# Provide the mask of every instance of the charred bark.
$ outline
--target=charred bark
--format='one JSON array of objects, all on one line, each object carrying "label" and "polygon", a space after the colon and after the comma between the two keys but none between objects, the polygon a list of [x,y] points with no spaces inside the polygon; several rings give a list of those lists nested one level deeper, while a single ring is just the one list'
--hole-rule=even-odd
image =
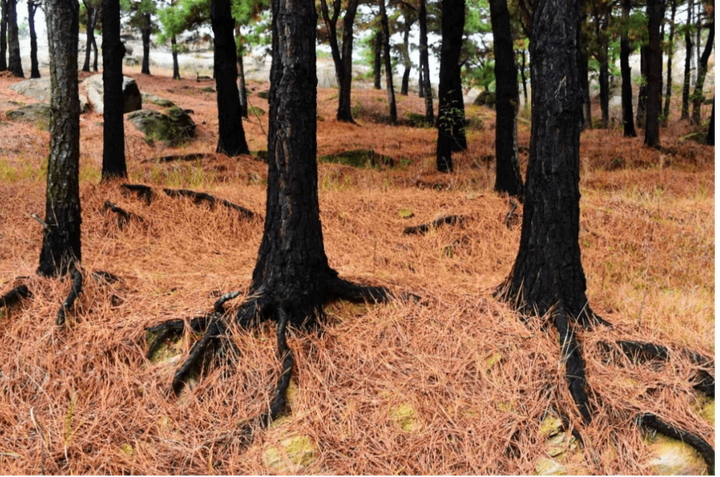
[{"label": "charred bark", "polygon": [[403,51],[402,49],[404,70],[402,78],[401,89],[400,94],[407,96],[409,88],[409,79],[412,67],[409,51],[409,36],[412,25],[415,22],[416,18],[411,17],[408,11],[409,7],[407,5],[401,4],[404,18],[403,43]]},{"label": "charred bark", "polygon": [[9,0],[0,0],[1,13],[0,22],[0,71],[6,71],[8,67],[7,62],[7,33],[9,6],[8,4]]},{"label": "charred bark", "polygon": [[237,59],[238,65],[239,94],[240,103],[241,111],[241,116],[244,118],[248,118],[248,108],[247,91],[244,72],[244,65],[243,56],[239,54]]},{"label": "charred bark", "polygon": [[145,26],[141,29],[141,33],[143,46],[143,56],[142,60],[141,73],[144,74],[150,75],[149,63],[150,45],[150,37],[152,32],[151,13],[145,13],[142,15],[145,20]]},{"label": "charred bark", "polygon": [[77,60],[79,25],[79,6],[77,0],[47,0],[46,5],[52,91],[50,107],[50,151],[48,161],[45,224],[38,273],[47,276],[63,275],[71,271],[75,262],[81,259],[80,235],[81,217],[79,190],[79,147],[80,131],[79,124],[78,69]]},{"label": "charred bark", "polygon": [[382,37],[383,43],[383,55],[386,78],[386,86],[388,98],[390,123],[395,123],[397,120],[397,113],[393,82],[393,76],[390,52],[390,36],[388,19],[385,6],[385,0],[379,0],[381,20],[381,24],[383,33]]},{"label": "charred bark", "polygon": [[332,17],[331,18],[326,0],[321,0],[321,7],[323,18],[329,32],[329,40],[334,63],[339,92],[339,100],[337,116],[337,121],[353,122],[351,101],[352,69],[353,28],[358,4],[358,0],[348,0],[343,21],[343,28],[342,47],[337,44],[337,23],[341,9],[341,0],[334,0]]},{"label": "charred bark", "polygon": [[699,62],[697,79],[693,96],[692,122],[699,125],[701,121],[701,108],[705,98],[703,94],[703,89],[708,67],[708,61],[713,49],[714,31],[714,22],[712,22],[709,27],[709,31],[706,45]]},{"label": "charred bark", "polygon": [[382,30],[380,29],[375,33],[374,46],[374,89],[381,89],[382,65],[382,47],[383,43],[382,38]]},{"label": "charred bark", "polygon": [[589,83],[589,77],[588,58],[582,46],[578,51],[579,59],[579,64],[578,64],[580,76],[580,80],[582,92],[583,108],[583,129],[593,129]]},{"label": "charred bark", "polygon": [[715,114],[715,98],[713,98],[713,103],[710,122],[709,123],[706,141],[706,144],[709,145],[714,146]]},{"label": "charred bark", "polygon": [[37,37],[35,25],[35,15],[39,4],[32,0],[28,0],[28,22],[30,33],[30,44],[31,52],[30,50],[31,68],[31,78],[40,78],[40,76],[37,52]]},{"label": "charred bark", "polygon": [[662,112],[662,39],[660,35],[660,26],[664,18],[664,0],[648,0],[647,4],[649,39],[647,62],[647,108],[644,144],[649,147],[658,147],[660,143],[660,116]]},{"label": "charred bark", "polygon": [[510,25],[510,16],[506,0],[490,0],[490,6],[495,62],[496,97],[496,119],[495,136],[496,158],[496,170],[495,191],[517,197],[522,201],[524,194],[524,189],[517,156],[517,116],[519,97],[517,68],[514,59],[513,42]]},{"label": "charred bark", "polygon": [[[623,128],[625,137],[636,137],[637,135],[635,130],[634,121],[632,99],[633,101],[631,70],[629,63],[629,56],[631,52],[631,45],[625,30],[621,39],[620,64],[621,62],[622,89],[621,93],[622,97]],[[631,6],[631,0],[623,0],[622,6],[623,10],[623,24],[627,23]]]},{"label": "charred bark", "polygon": [[636,115],[636,123],[639,128],[646,128],[647,108],[648,88],[647,84],[648,80],[648,72],[647,61],[649,52],[647,44],[641,47],[641,74],[642,80],[638,94],[638,103]]},{"label": "charred bark", "polygon": [[122,61],[125,54],[125,48],[120,38],[120,0],[103,0],[102,4],[103,26],[102,30],[103,66],[103,100],[105,105],[103,113],[103,159],[102,180],[106,181],[115,178],[127,177],[127,170],[125,154],[124,127],[123,113],[124,107]]},{"label": "charred bark", "polygon": [[[523,94],[525,108],[529,104],[528,101],[527,83],[526,72],[526,58],[525,51],[524,49],[520,51],[521,57],[521,66],[520,70],[523,89]],[[587,64],[585,61],[585,70],[587,70]],[[582,81],[582,75],[581,78]]]},{"label": "charred bark", "polygon": [[8,45],[9,53],[8,70],[16,77],[24,77],[21,60],[19,36],[17,21],[17,0],[7,0],[8,4]]},{"label": "charred bark", "polygon": [[[681,119],[689,119],[689,104],[690,88],[691,66],[693,47],[691,36],[687,28],[684,35],[686,48],[685,53],[684,76],[682,95]],[[690,11],[687,16],[690,17]]]},{"label": "charred bark", "polygon": [[214,70],[216,82],[217,96],[219,137],[216,151],[231,156],[237,156],[243,154],[250,154],[246,139],[242,122],[242,116],[237,81],[237,57],[234,33],[235,23],[231,14],[231,0],[211,0],[211,22],[214,35]]},{"label": "charred bark", "polygon": [[423,73],[423,87],[425,102],[425,116],[427,124],[434,124],[433,97],[429,71],[429,58],[427,34],[427,15],[426,0],[420,0],[420,5],[418,18],[420,26],[420,57],[421,69]]},{"label": "charred bark", "polygon": [[677,0],[672,0],[671,5],[671,15],[670,24],[669,41],[668,54],[667,71],[666,90],[664,108],[663,107],[662,125],[666,126],[669,120],[670,114],[670,103],[672,92],[672,73],[673,59],[675,48],[674,38],[675,28],[675,17],[677,6]]}]

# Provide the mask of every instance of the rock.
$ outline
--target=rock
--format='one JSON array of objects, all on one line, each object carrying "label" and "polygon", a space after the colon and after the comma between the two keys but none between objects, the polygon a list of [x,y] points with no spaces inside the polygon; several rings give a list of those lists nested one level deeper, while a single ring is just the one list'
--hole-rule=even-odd
[{"label": "rock", "polygon": [[196,125],[187,113],[177,107],[168,108],[164,113],[158,111],[145,109],[133,112],[128,116],[128,120],[139,130],[145,134],[147,141],[151,142],[156,140],[160,140],[171,146],[176,146],[185,142],[194,137]]},{"label": "rock", "polygon": [[[89,101],[94,111],[99,114],[103,114],[104,108],[103,96],[104,90],[103,85],[102,74],[91,76],[82,82],[82,86],[85,90]],[[124,113],[140,110],[142,107],[142,97],[136,82],[131,78],[123,76]]]},{"label": "rock", "polygon": [[414,213],[410,210],[408,209],[402,209],[398,211],[398,216],[403,219],[406,219],[414,217]]},{"label": "rock", "polygon": [[417,421],[415,410],[408,404],[403,404],[391,408],[389,412],[391,420],[397,424],[406,432],[412,432],[418,429],[419,425]]},{"label": "rock", "polygon": [[492,92],[488,91],[482,91],[476,98],[473,104],[477,106],[486,106],[491,108],[495,107],[496,98],[496,94]]},{"label": "rock", "polygon": [[263,453],[263,460],[266,466],[271,470],[277,473],[301,473],[303,469],[309,466],[315,461],[317,454],[317,448],[310,437],[305,435],[300,435],[286,438],[280,441],[280,446],[268,446]]},{"label": "rock", "polygon": [[[38,100],[45,103],[49,104],[51,99],[51,86],[50,77],[45,78],[29,79],[9,86],[10,89],[21,94]],[[88,99],[85,94],[79,93],[80,103],[80,113],[86,113],[89,109]]]},{"label": "rock", "polygon": [[566,468],[559,463],[553,459],[548,458],[544,458],[537,461],[535,468],[535,475],[567,475],[568,473]]},{"label": "rock", "polygon": [[248,115],[259,116],[266,114],[266,112],[261,108],[253,106],[248,108]]},{"label": "rock", "polygon": [[125,56],[132,56],[134,50],[132,46],[129,43],[123,42],[123,46],[125,47]]},{"label": "rock", "polygon": [[269,98],[269,90],[265,90],[267,91],[262,91],[257,93],[257,96],[263,99],[268,100]]},{"label": "rock", "polygon": [[553,437],[561,432],[563,425],[562,420],[559,418],[550,414],[548,414],[542,421],[539,429],[539,433],[540,437],[545,438]]},{"label": "rock", "polygon": [[126,56],[123,61],[125,65],[130,67],[139,65],[139,60],[136,58],[132,56]]},{"label": "rock", "polygon": [[215,93],[216,91],[215,89],[209,86],[200,89],[201,92],[211,93]]},{"label": "rock", "polygon": [[49,130],[50,120],[50,106],[45,103],[37,103],[25,106],[6,112],[7,116],[10,120],[17,121],[34,123],[39,129],[45,130]]},{"label": "rock", "polygon": [[332,155],[326,155],[318,157],[318,162],[335,163],[342,164],[359,168],[380,168],[386,166],[391,168],[395,166],[394,158],[376,153],[372,150],[362,149],[346,151]]},{"label": "rock", "polygon": [[492,370],[495,366],[496,364],[500,363],[503,358],[503,354],[497,352],[495,353],[494,353],[489,357],[485,359],[485,367],[487,371],[488,371]]},{"label": "rock", "polygon": [[169,108],[175,106],[175,103],[170,100],[163,98],[151,93],[142,93],[141,97],[143,102],[154,104],[162,107]]},{"label": "rock", "polygon": [[714,427],[715,425],[715,403],[714,399],[709,399],[703,406],[701,410],[701,416],[706,420]]},{"label": "rock", "polygon": [[707,469],[703,459],[692,447],[685,443],[657,434],[650,444],[650,448],[652,457],[645,465],[650,473],[656,475],[699,475],[707,473]]}]

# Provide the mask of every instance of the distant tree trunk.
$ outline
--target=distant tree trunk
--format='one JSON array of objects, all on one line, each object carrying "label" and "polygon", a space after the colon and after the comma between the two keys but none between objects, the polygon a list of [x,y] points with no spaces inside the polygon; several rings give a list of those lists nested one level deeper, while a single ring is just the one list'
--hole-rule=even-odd
[{"label": "distant tree trunk", "polygon": [[142,62],[141,73],[144,74],[150,75],[149,63],[150,45],[150,39],[152,30],[151,15],[150,13],[144,13],[143,16],[145,20],[145,27],[141,29],[142,40],[143,44],[143,57]]},{"label": "distant tree trunk", "polygon": [[80,139],[77,53],[79,29],[79,5],[77,0],[46,0],[51,84],[50,151],[48,159],[45,223],[38,273],[45,276],[63,275],[69,272],[72,265],[81,259],[81,214],[79,190],[79,165]]},{"label": "distant tree trunk", "polygon": [[173,80],[180,80],[181,78],[179,70],[179,66],[177,46],[176,36],[174,33],[171,38],[171,44],[173,64]]},{"label": "distant tree trunk", "polygon": [[692,122],[695,124],[700,124],[701,120],[701,108],[704,100],[703,89],[708,67],[708,61],[713,49],[714,31],[714,22],[711,22],[709,26],[709,31],[706,45],[699,62],[698,75],[693,96]]},{"label": "distant tree trunk", "polygon": [[412,25],[416,19],[412,17],[411,19],[406,6],[403,10],[404,21],[403,44],[403,57],[404,71],[402,79],[400,94],[407,96],[409,88],[409,79],[412,67],[409,51],[409,36]]},{"label": "distant tree trunk", "polygon": [[430,76],[427,31],[427,17],[426,0],[420,0],[418,20],[420,25],[420,61],[423,77],[423,88],[425,103],[425,116],[427,124],[434,124],[433,96],[432,91]]},{"label": "distant tree trunk", "polygon": [[83,66],[82,71],[86,72],[90,72],[90,65],[92,49],[92,38],[94,34],[94,21],[95,9],[87,1],[83,0],[86,12],[86,37],[85,58]]},{"label": "distant tree trunk", "polygon": [[495,191],[519,197],[522,201],[524,194],[524,189],[517,157],[517,115],[519,96],[517,79],[518,75],[514,57],[513,42],[510,24],[510,16],[507,5],[507,0],[489,0],[490,7],[495,63],[494,69],[496,84],[496,120],[495,135],[496,157],[496,172]]},{"label": "distant tree trunk", "polygon": [[390,121],[393,123],[397,122],[397,112],[394,92],[392,67],[390,53],[390,36],[388,19],[385,6],[385,0],[379,0],[381,18],[381,22],[383,34],[383,53],[385,68],[387,93],[388,97]]},{"label": "distant tree trunk", "polygon": [[374,43],[374,88],[379,90],[381,87],[382,65],[382,31],[378,30],[376,33]]},{"label": "distant tree trunk", "polygon": [[462,89],[459,79],[459,61],[462,45],[463,29],[457,26],[465,24],[465,0],[442,0],[442,17],[441,21],[442,39],[440,69],[438,129],[437,152],[436,156],[437,170],[441,172],[449,172],[453,170],[452,151],[459,149],[460,145],[453,144],[461,138],[455,136],[456,128],[459,124],[464,130],[464,104],[457,102],[457,90],[462,100]]},{"label": "distant tree trunk", "polygon": [[636,117],[636,123],[639,128],[646,128],[647,108],[648,86],[647,87],[648,79],[648,68],[647,64],[648,52],[648,45],[643,45],[641,48],[641,76],[643,80],[638,92],[638,103]]},{"label": "distant tree trunk", "polygon": [[102,0],[102,13],[103,85],[103,100],[104,104],[103,117],[103,156],[102,181],[127,177],[127,169],[126,165],[123,116],[124,106],[122,61],[125,54],[125,48],[120,38],[121,23],[120,18],[120,0]]},{"label": "distant tree trunk", "polygon": [[[94,72],[98,72],[98,49],[95,36],[93,33],[92,43],[93,51],[93,70]],[[96,18],[99,16],[99,11],[96,15]],[[97,24],[97,20],[96,20],[96,24]]]},{"label": "distant tree trunk", "polygon": [[526,74],[526,59],[525,50],[523,49],[520,51],[521,55],[521,77],[523,89],[524,106],[527,107],[528,103],[527,81]]},{"label": "distant tree trunk", "polygon": [[40,78],[41,76],[39,70],[37,51],[37,38],[35,24],[35,14],[39,4],[32,0],[28,0],[28,21],[30,33],[31,63],[31,78]]},{"label": "distant tree trunk", "polygon": [[715,146],[714,145],[714,132],[715,128],[714,124],[715,120],[715,113],[714,115],[715,107],[715,101],[713,97],[713,103],[711,117],[708,128],[707,138],[706,141],[707,145]]},{"label": "distant tree trunk", "polygon": [[249,154],[249,150],[244,133],[239,95],[237,84],[237,60],[236,45],[234,37],[234,28],[235,24],[231,14],[231,0],[211,0],[211,23],[214,36],[214,69],[216,81],[219,131],[217,151],[232,156],[243,154]]},{"label": "distant tree trunk", "polygon": [[675,17],[677,5],[677,0],[671,0],[671,14],[669,38],[668,60],[667,65],[667,71],[666,92],[663,113],[663,121],[662,125],[665,127],[668,123],[670,115],[670,103],[672,92],[672,73],[673,59],[675,47],[674,41],[675,25]]},{"label": "distant tree trunk", "polygon": [[424,87],[423,70],[422,63],[420,63],[418,69],[418,97],[423,98],[424,98],[425,94],[424,93]]},{"label": "distant tree trunk", "polygon": [[7,36],[8,14],[8,8],[9,10],[8,1],[10,0],[0,0],[1,13],[0,24],[0,71],[6,71],[8,67],[7,62]]},{"label": "distant tree trunk", "polygon": [[17,24],[17,0],[8,0],[9,10],[9,19],[8,37],[9,57],[8,70],[16,77],[24,77],[21,60],[18,25]]},{"label": "distant tree trunk", "polygon": [[247,91],[244,73],[244,62],[242,54],[241,55],[239,51],[237,57],[238,66],[239,92],[239,96],[241,111],[241,116],[244,118],[248,118],[248,110]]},{"label": "distant tree trunk", "polygon": [[599,43],[599,51],[597,59],[599,63],[599,78],[600,94],[601,116],[601,128],[607,129],[609,124],[609,63],[608,59],[609,47],[609,39],[606,33],[608,21],[608,12],[602,12],[596,19],[596,32]]},{"label": "distant tree trunk", "polygon": [[578,52],[579,57],[578,61],[578,65],[580,77],[581,92],[583,100],[583,129],[593,129],[589,83],[589,76],[588,59],[581,42]]},{"label": "distant tree trunk", "polygon": [[647,107],[645,137],[644,143],[649,147],[658,147],[660,143],[660,116],[662,112],[662,39],[660,35],[660,26],[664,18],[664,0],[648,0],[647,8],[649,20],[648,22],[649,38],[647,61]]},{"label": "distant tree trunk", "polygon": [[[683,89],[682,94],[682,100],[681,119],[689,119],[689,104],[692,54],[693,52],[691,35],[688,28],[686,27],[684,36],[685,38],[686,53],[685,57]],[[690,6],[688,9],[688,16],[687,25],[691,25],[692,11],[692,2],[690,2]]]},{"label": "distant tree trunk", "polygon": [[[633,103],[631,69],[629,62],[629,56],[631,52],[631,45],[627,36],[621,36],[621,47],[620,56],[622,83],[622,106],[624,137],[637,137],[634,124]],[[623,24],[627,23],[631,6],[631,0],[623,0],[622,6],[623,8]]]}]

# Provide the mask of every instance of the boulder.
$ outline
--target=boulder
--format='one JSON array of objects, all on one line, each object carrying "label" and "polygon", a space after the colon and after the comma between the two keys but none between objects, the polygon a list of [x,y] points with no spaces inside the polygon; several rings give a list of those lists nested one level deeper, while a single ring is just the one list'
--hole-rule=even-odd
[{"label": "boulder", "polygon": [[[29,79],[9,86],[10,89],[25,96],[36,99],[39,101],[50,104],[51,95],[51,86],[50,77],[45,78]],[[85,114],[89,109],[88,99],[85,94],[79,93],[80,103],[80,112]]]},{"label": "boulder", "polygon": [[496,98],[496,94],[492,92],[488,91],[482,91],[476,98],[473,104],[477,106],[486,106],[491,108],[495,107]]},{"label": "boulder", "polygon": [[[82,82],[82,86],[87,93],[87,97],[94,111],[101,115],[104,111],[103,93],[104,93],[102,74],[91,76]],[[123,76],[124,113],[140,110],[142,107],[142,97],[136,82],[131,78]]]},{"label": "boulder", "polygon": [[45,103],[37,103],[25,106],[6,112],[8,119],[15,121],[27,122],[34,123],[39,128],[45,130],[49,130],[50,118],[50,106]]},{"label": "boulder", "polygon": [[124,58],[124,62],[125,66],[129,66],[130,67],[139,65],[139,60],[136,58],[132,56],[127,56]]},{"label": "boulder", "polygon": [[657,434],[650,442],[651,459],[645,463],[645,468],[648,469],[648,473],[655,475],[704,475],[708,472],[704,461],[694,448],[683,442]]},{"label": "boulder", "polygon": [[162,112],[146,109],[135,111],[128,115],[127,119],[139,130],[144,133],[147,141],[150,142],[157,140],[163,141],[170,146],[176,146],[185,142],[194,137],[196,125],[187,113],[179,107],[172,107]]},{"label": "boulder", "polygon": [[154,104],[161,107],[168,108],[175,106],[175,103],[167,99],[158,96],[151,93],[142,93],[142,102]]}]

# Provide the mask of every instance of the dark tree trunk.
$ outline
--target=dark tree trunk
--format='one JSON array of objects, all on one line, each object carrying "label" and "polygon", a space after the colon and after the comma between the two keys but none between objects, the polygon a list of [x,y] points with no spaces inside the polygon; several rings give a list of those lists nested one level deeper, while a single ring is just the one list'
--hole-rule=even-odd
[{"label": "dark tree trunk", "polygon": [[249,153],[242,122],[242,118],[238,87],[237,86],[237,56],[234,35],[235,24],[231,14],[231,0],[211,0],[211,20],[214,37],[214,66],[217,94],[219,132],[217,151],[232,156]]},{"label": "dark tree trunk", "polygon": [[420,98],[424,98],[425,94],[424,93],[424,83],[423,70],[422,63],[420,63],[418,69],[418,95]]},{"label": "dark tree trunk", "polygon": [[395,123],[397,120],[397,113],[394,90],[392,68],[390,53],[390,40],[389,24],[385,6],[385,0],[379,0],[381,18],[381,22],[383,34],[383,54],[386,78],[386,86],[388,98],[390,122]]},{"label": "dark tree trunk", "polygon": [[662,112],[662,39],[660,35],[660,26],[664,18],[664,0],[648,0],[647,6],[649,38],[647,61],[647,106],[645,136],[644,143],[650,147],[658,147],[660,143],[660,116]]},{"label": "dark tree trunk", "polygon": [[715,120],[715,114],[714,116],[715,107],[714,109],[715,104],[714,97],[713,99],[713,103],[710,122],[709,123],[707,136],[706,143],[708,145],[714,146],[714,132],[715,128],[714,124]]},{"label": "dark tree trunk", "polygon": [[[620,56],[622,83],[622,106],[624,137],[637,137],[634,124],[633,103],[631,69],[629,62],[629,58],[631,51],[631,45],[627,36],[621,36],[621,47]],[[631,0],[623,0],[623,23],[627,24],[629,13],[631,6]]]},{"label": "dark tree trunk", "polygon": [[83,0],[86,12],[86,39],[85,58],[83,66],[82,71],[86,72],[90,72],[90,67],[92,48],[92,38],[94,34],[94,22],[95,8],[89,5],[87,1]]},{"label": "dark tree trunk", "polygon": [[[440,69],[439,98],[438,133],[436,162],[438,171],[443,172],[449,172],[453,170],[451,151],[460,149],[463,144],[455,144],[463,139],[454,135],[459,127],[464,130],[464,106],[462,102],[462,89],[459,79],[459,61],[462,45],[463,29],[457,26],[465,24],[465,0],[442,0],[442,17],[441,21],[442,39]],[[458,92],[461,102],[458,104]]]},{"label": "dark tree trunk", "polygon": [[423,74],[423,87],[425,103],[425,116],[427,124],[434,124],[433,97],[430,77],[429,60],[427,33],[427,17],[426,0],[420,0],[419,13],[418,18],[420,26],[420,63]]},{"label": "dark tree trunk", "polygon": [[374,89],[381,89],[382,65],[382,44],[383,46],[382,37],[382,30],[378,30],[376,33],[374,43]]},{"label": "dark tree trunk", "polygon": [[498,293],[500,298],[519,306],[524,313],[541,315],[553,311],[563,348],[570,391],[584,419],[589,422],[591,417],[587,404],[582,356],[567,319],[584,321],[590,312],[587,305],[586,286],[579,245],[579,171],[580,127],[582,120],[582,91],[579,74],[577,49],[579,36],[580,0],[536,0],[534,9],[530,45],[532,93],[532,132],[520,248],[511,274]]},{"label": "dark tree trunk", "polygon": [[646,128],[647,108],[648,86],[647,87],[648,79],[648,68],[647,64],[648,52],[648,45],[643,45],[641,48],[641,74],[643,81],[639,88],[638,99],[638,103],[636,117],[636,123],[639,128]]},{"label": "dark tree trunk", "polygon": [[142,40],[143,44],[143,56],[141,69],[141,73],[144,74],[150,75],[149,63],[150,45],[150,39],[152,30],[151,15],[150,13],[144,13],[143,16],[145,20],[145,27],[141,29]]},{"label": "dark tree trunk", "polygon": [[[94,33],[92,38],[93,54],[93,70],[94,72],[98,72],[98,49],[95,36]],[[96,13],[96,23],[97,25],[97,20],[99,13],[100,12]]]},{"label": "dark tree trunk", "polygon": [[517,157],[517,122],[516,117],[518,108],[519,96],[517,79],[518,75],[514,57],[513,41],[511,33],[510,18],[506,0],[490,0],[490,9],[495,61],[496,99],[496,120],[495,135],[496,157],[496,170],[495,191],[523,199],[524,189]]},{"label": "dark tree trunk", "polygon": [[35,24],[35,14],[39,5],[32,0],[28,0],[28,21],[30,33],[30,44],[31,52],[30,56],[31,60],[31,78],[40,78],[41,76],[39,70],[37,51],[37,38]]},{"label": "dark tree trunk", "polygon": [[0,0],[0,7],[2,8],[0,22],[0,71],[5,71],[8,69],[7,60],[7,38],[8,12],[9,7],[8,4],[8,0]]},{"label": "dark tree trunk", "polygon": [[173,64],[173,80],[180,80],[181,78],[179,70],[179,66],[177,46],[176,36],[174,33],[171,38],[171,44]]},{"label": "dark tree trunk", "polygon": [[409,88],[409,79],[412,67],[409,51],[409,36],[412,24],[414,23],[415,19],[410,19],[406,8],[404,11],[404,20],[405,18],[403,37],[403,57],[404,71],[402,79],[400,94],[407,96]]},{"label": "dark tree trunk", "polygon": [[19,36],[17,21],[17,0],[8,0],[9,9],[8,24],[8,40],[9,56],[8,69],[15,77],[24,77],[21,60]]},{"label": "dark tree trunk", "polygon": [[526,57],[524,49],[520,51],[521,55],[521,78],[523,89],[524,106],[527,107],[528,103],[527,81],[526,74]]},{"label": "dark tree trunk", "polygon": [[79,26],[79,5],[77,0],[46,0],[51,82],[50,152],[48,159],[45,224],[38,273],[47,276],[66,275],[74,262],[81,260],[81,215],[79,189],[79,163],[80,141],[78,81],[78,66],[77,61]]},{"label": "dark tree trunk", "polygon": [[706,46],[699,60],[698,75],[693,96],[692,123],[696,124],[700,124],[701,120],[701,108],[705,98],[703,94],[703,89],[708,67],[709,58],[712,52],[714,36],[714,21],[709,26],[709,31]]},{"label": "dark tree trunk", "polygon": [[103,84],[103,99],[104,103],[103,118],[103,159],[102,180],[106,181],[115,178],[127,177],[125,150],[123,113],[124,108],[122,60],[125,54],[125,48],[120,38],[120,0],[102,0],[102,6]]},{"label": "dark tree trunk", "polygon": [[692,54],[693,52],[691,35],[687,27],[687,26],[691,24],[692,12],[692,7],[688,7],[688,18],[684,36],[685,40],[686,51],[684,69],[684,78],[682,96],[681,119],[689,119],[689,102],[690,90],[691,68]]},{"label": "dark tree trunk", "polygon": [[596,32],[600,43],[599,48],[598,61],[600,65],[599,70],[600,101],[601,109],[601,128],[607,129],[609,124],[609,63],[608,59],[609,47],[609,39],[606,33],[608,20],[608,13],[604,12],[600,18],[597,18],[598,24]]},{"label": "dark tree trunk", "polygon": [[589,78],[588,57],[581,45],[578,49],[578,66],[579,70],[583,104],[583,129],[593,129],[591,106],[589,86]]},{"label": "dark tree trunk", "polygon": [[241,112],[241,116],[244,118],[248,118],[248,109],[247,92],[244,73],[244,65],[243,56],[238,53],[237,60],[238,64],[239,96]]},{"label": "dark tree trunk", "polygon": [[675,47],[674,41],[675,25],[675,17],[677,5],[677,0],[672,0],[671,5],[671,14],[669,38],[668,60],[667,65],[667,76],[665,101],[663,111],[663,119],[662,123],[665,127],[668,123],[670,115],[670,103],[672,92],[672,73],[673,59]]}]

